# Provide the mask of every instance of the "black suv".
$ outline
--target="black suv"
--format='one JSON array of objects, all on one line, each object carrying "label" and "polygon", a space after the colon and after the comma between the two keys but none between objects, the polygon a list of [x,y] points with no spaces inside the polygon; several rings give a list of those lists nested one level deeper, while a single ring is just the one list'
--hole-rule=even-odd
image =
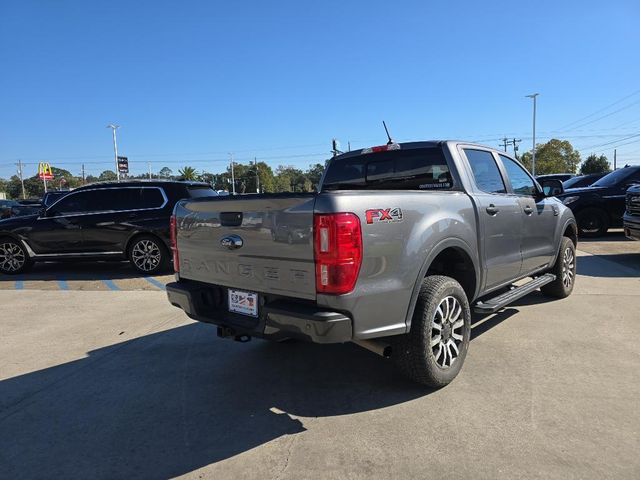
[{"label": "black suv", "polygon": [[585,188],[566,189],[558,198],[574,212],[578,225],[579,235],[586,237],[592,237],[604,235],[610,227],[622,227],[622,220],[625,209],[625,202],[626,192],[630,185],[640,183],[640,166],[622,168],[614,171],[601,178],[590,186]]},{"label": "black suv", "polygon": [[75,189],[36,214],[0,220],[0,273],[13,274],[24,272],[36,261],[87,260],[129,260],[136,269],[146,274],[156,273],[168,267],[171,259],[169,234],[170,218],[176,203],[182,198],[212,197],[218,195],[208,184],[191,182],[153,181],[139,181],[135,182],[93,184]]}]

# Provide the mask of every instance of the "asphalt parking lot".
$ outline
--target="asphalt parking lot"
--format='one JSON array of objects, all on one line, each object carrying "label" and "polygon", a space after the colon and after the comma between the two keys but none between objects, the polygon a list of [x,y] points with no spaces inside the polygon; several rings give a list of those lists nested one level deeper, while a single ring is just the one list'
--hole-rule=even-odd
[{"label": "asphalt parking lot", "polygon": [[470,349],[461,375],[448,387],[435,391],[416,386],[399,377],[387,361],[353,345],[318,346],[300,343],[273,344],[257,340],[244,344],[216,339],[214,327],[192,322],[167,302],[162,288],[173,276],[140,278],[126,265],[42,265],[20,278],[0,278],[0,478],[273,478],[488,478],[640,478],[640,242],[625,241],[619,231],[602,240],[580,243],[577,284],[572,297],[554,302],[536,293],[495,315],[475,318]]}]

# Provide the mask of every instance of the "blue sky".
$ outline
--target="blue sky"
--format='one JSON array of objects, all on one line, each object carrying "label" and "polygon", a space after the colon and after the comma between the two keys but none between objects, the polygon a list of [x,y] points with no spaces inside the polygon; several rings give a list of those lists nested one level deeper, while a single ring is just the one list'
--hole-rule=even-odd
[{"label": "blue sky", "polygon": [[256,157],[272,165],[289,164],[303,167],[327,157],[332,136],[355,148],[385,142],[381,122],[384,118],[398,141],[456,137],[496,145],[503,135],[522,137],[521,151],[531,146],[531,101],[523,95],[538,91],[538,133],[542,141],[552,136],[570,139],[586,155],[592,151],[610,156],[618,145],[619,162],[640,163],[640,137],[625,138],[640,133],[640,1],[539,1],[535,2],[419,1],[226,2],[214,1],[111,1],[107,2],[4,0],[0,5],[0,178],[12,175],[18,158],[27,163],[26,174],[36,174],[36,163],[42,160],[78,173],[83,162],[92,174],[112,167],[112,145],[107,123],[119,123],[119,152],[129,156],[133,172],[145,172],[149,161],[154,172],[167,165],[175,171],[185,164],[215,172],[224,170],[231,151],[240,162]]}]

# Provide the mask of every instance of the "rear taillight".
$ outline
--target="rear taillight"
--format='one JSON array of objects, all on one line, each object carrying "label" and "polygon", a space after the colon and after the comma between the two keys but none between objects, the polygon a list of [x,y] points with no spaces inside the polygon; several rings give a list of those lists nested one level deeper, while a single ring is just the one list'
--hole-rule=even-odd
[{"label": "rear taillight", "polygon": [[179,272],[179,256],[177,246],[177,225],[176,216],[172,215],[170,218],[170,242],[173,258],[173,263],[175,273]]},{"label": "rear taillight", "polygon": [[358,276],[362,259],[362,239],[360,221],[354,213],[336,213],[332,214],[314,214],[314,240],[316,279],[316,293],[331,294],[345,294],[350,292],[354,289]]}]

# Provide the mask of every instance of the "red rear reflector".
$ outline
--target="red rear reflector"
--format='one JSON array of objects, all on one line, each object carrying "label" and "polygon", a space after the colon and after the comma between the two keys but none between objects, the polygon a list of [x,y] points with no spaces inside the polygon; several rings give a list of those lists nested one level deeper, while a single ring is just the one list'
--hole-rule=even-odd
[{"label": "red rear reflector", "polygon": [[402,149],[401,148],[400,144],[394,143],[384,145],[371,147],[363,149],[362,148],[361,154],[366,154],[380,152],[398,150]]},{"label": "red rear reflector", "polygon": [[333,294],[345,294],[351,292],[355,287],[361,265],[362,255],[362,237],[359,217],[352,213],[336,213],[332,214],[314,214],[314,240],[316,275],[316,293]]},{"label": "red rear reflector", "polygon": [[174,270],[177,274],[179,271],[179,256],[177,246],[177,225],[176,216],[172,215],[170,218],[170,242],[173,258],[173,264]]}]

